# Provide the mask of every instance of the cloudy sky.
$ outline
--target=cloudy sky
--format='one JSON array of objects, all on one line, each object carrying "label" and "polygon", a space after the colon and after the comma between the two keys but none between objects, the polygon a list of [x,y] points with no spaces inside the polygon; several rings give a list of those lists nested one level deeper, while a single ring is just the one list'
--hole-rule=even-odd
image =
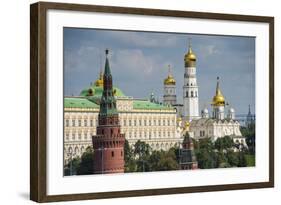
[{"label": "cloudy sky", "polygon": [[110,64],[113,77],[113,82],[115,86],[120,88],[127,96],[131,96],[139,98],[147,98],[152,91],[162,101],[163,91],[163,79],[168,75],[168,65],[170,64],[172,69],[172,73],[176,80],[178,103],[182,103],[184,72],[184,56],[187,51],[189,38],[190,38],[193,50],[197,57],[197,77],[199,88],[199,94],[200,110],[206,105],[210,108],[211,100],[215,93],[216,81],[216,77],[219,76],[220,80],[221,89],[228,103],[235,108],[237,114],[243,114],[247,113],[249,103],[252,107],[254,113],[255,105],[255,38],[251,37],[223,36],[206,35],[163,33],[99,30],[91,29],[64,28],[64,96],[78,95],[82,89],[88,87],[91,83],[97,79],[100,69],[104,67],[104,62],[105,58],[104,51],[107,47],[110,51]]}]

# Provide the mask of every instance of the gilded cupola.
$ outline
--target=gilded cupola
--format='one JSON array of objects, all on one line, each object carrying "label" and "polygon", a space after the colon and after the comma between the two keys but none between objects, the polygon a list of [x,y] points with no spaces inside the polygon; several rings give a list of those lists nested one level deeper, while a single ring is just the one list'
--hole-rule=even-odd
[{"label": "gilded cupola", "polygon": [[192,50],[191,44],[189,41],[189,46],[188,51],[185,55],[184,58],[185,63],[185,67],[195,67],[196,60],[196,56]]},{"label": "gilded cupola", "polygon": [[216,94],[213,98],[213,100],[212,105],[217,106],[224,106],[225,104],[225,99],[220,89],[219,84],[219,77],[217,77],[217,83],[216,90]]},{"label": "gilded cupola", "polygon": [[95,82],[95,86],[99,87],[103,87],[103,74],[101,70],[99,77]]},{"label": "gilded cupola", "polygon": [[167,78],[164,79],[164,85],[175,85],[176,83],[176,82],[171,73],[171,68],[169,64],[168,69],[169,67],[169,72]]}]

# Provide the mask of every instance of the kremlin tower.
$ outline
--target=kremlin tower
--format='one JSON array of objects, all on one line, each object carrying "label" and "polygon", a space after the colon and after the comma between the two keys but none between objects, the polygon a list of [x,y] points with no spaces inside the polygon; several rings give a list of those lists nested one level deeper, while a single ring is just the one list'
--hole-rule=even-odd
[{"label": "kremlin tower", "polygon": [[100,104],[100,111],[98,117],[97,135],[92,136],[92,141],[94,152],[94,174],[120,173],[124,173],[124,151],[125,135],[120,133],[120,126],[116,104],[116,100],[114,96],[113,88],[112,83],[112,77],[109,64],[108,57],[108,50],[106,50],[106,57],[105,68],[103,76],[103,80],[100,75],[99,83],[100,86],[103,86],[103,91]]},{"label": "kremlin tower", "polygon": [[185,136],[183,141],[182,146],[180,157],[180,168],[183,170],[198,169],[198,164],[194,150],[194,146],[191,138],[188,132],[187,132]]},{"label": "kremlin tower", "polygon": [[185,68],[184,78],[183,95],[183,115],[186,121],[191,121],[191,120],[200,118],[199,113],[199,97],[197,81],[196,74],[196,55],[193,53],[190,42],[189,44],[189,48],[184,58]]}]

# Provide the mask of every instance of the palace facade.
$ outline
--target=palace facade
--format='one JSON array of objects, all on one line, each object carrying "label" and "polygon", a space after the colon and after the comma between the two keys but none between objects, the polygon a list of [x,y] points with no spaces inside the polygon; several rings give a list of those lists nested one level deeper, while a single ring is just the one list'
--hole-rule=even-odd
[{"label": "palace facade", "polygon": [[[174,146],[180,146],[183,140],[181,134],[181,130],[177,129],[177,114],[176,109],[170,106],[161,104],[155,101],[154,97],[152,94],[149,99],[138,99],[127,96],[118,88],[113,86],[113,95],[116,100],[116,104],[121,132],[123,133],[131,146],[135,144],[139,140],[146,142],[155,150],[167,150]],[[87,88],[81,91],[80,96],[64,97],[64,155],[65,162],[74,157],[81,156],[87,147],[92,147],[92,136],[97,135],[98,118],[103,90],[103,75],[101,72],[99,78]]]}]

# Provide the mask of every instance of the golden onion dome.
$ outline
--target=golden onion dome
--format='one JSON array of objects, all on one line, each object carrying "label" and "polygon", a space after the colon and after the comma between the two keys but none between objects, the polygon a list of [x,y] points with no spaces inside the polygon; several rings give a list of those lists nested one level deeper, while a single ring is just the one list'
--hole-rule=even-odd
[{"label": "golden onion dome", "polygon": [[196,56],[193,52],[191,46],[189,46],[189,50],[188,51],[185,55],[185,62],[192,61],[196,61]]},{"label": "golden onion dome", "polygon": [[171,68],[169,64],[168,66],[168,71],[169,73],[166,79],[164,79],[164,84],[167,85],[175,85],[176,83],[176,82],[172,75],[171,74]]},{"label": "golden onion dome", "polygon": [[215,95],[213,98],[213,105],[225,105],[225,100],[223,95]]},{"label": "golden onion dome", "polygon": [[190,124],[187,120],[185,123],[185,128],[187,128],[191,125]]},{"label": "golden onion dome", "polygon": [[100,76],[99,77],[95,82],[95,86],[99,87],[103,87],[103,76],[102,72],[100,72]]},{"label": "golden onion dome", "polygon": [[176,83],[176,82],[172,75],[169,74],[167,78],[164,80],[164,84],[167,85],[175,85]]},{"label": "golden onion dome", "polygon": [[217,81],[216,94],[213,98],[213,100],[212,104],[216,106],[224,106],[225,104],[225,99],[219,87],[219,77],[217,77]]}]

